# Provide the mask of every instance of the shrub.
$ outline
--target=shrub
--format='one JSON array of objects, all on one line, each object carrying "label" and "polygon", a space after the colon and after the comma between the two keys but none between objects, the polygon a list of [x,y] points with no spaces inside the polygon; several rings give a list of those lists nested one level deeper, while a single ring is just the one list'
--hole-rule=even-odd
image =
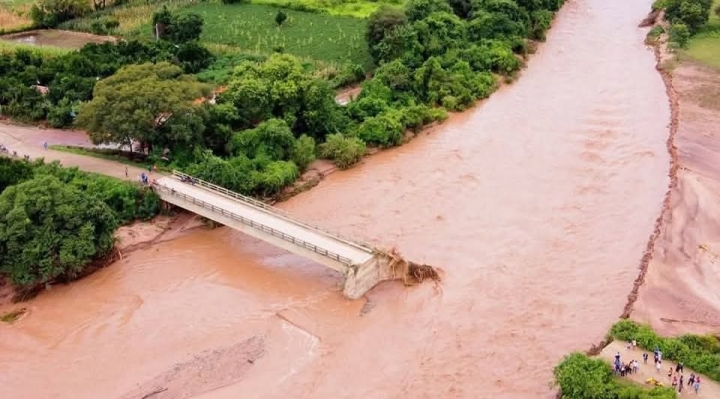
[{"label": "shrub", "polygon": [[359,126],[357,132],[358,137],[367,143],[376,145],[382,147],[387,147],[396,146],[402,143],[403,139],[404,128],[396,116],[387,113],[376,116],[367,118]]},{"label": "shrub", "polygon": [[92,259],[105,255],[112,249],[114,241],[113,234],[117,226],[117,221],[109,207],[89,193],[82,192],[76,188],[64,184],[53,176],[41,176],[8,188],[0,196],[0,271],[8,275],[15,286],[26,287],[51,282],[58,278],[76,278]]},{"label": "shrub", "polygon": [[321,144],[319,148],[321,157],[329,159],[333,161],[335,165],[342,169],[346,169],[360,160],[364,156],[366,149],[365,143],[361,140],[355,137],[346,137],[339,133],[328,135],[325,143]]},{"label": "shrub", "polygon": [[293,148],[292,147],[291,159],[298,167],[301,172],[304,172],[310,163],[315,160],[315,142],[312,137],[305,135],[301,135],[295,142]]},{"label": "shrub", "polygon": [[688,28],[685,24],[680,23],[676,23],[671,26],[669,37],[670,41],[676,43],[678,47],[684,48],[687,44],[690,37],[690,32]]},{"label": "shrub", "polygon": [[667,17],[673,24],[678,23],[686,24],[690,33],[694,33],[708,21],[709,17],[709,13],[712,6],[712,0],[665,0],[664,3]]},{"label": "shrub", "polygon": [[285,14],[282,10],[278,10],[278,11],[275,16],[275,21],[278,26],[281,26],[287,19],[287,14]]},{"label": "shrub", "polygon": [[403,11],[393,7],[382,6],[373,12],[368,19],[366,34],[366,39],[372,55],[376,62],[379,61],[379,52],[376,46],[382,42],[387,35],[398,27],[407,24],[407,17]]},{"label": "shrub", "polygon": [[683,362],[686,366],[715,380],[720,382],[720,342],[717,338],[710,336],[685,335],[677,338],[667,338],[659,336],[647,325],[637,323],[630,320],[621,320],[612,327],[610,333],[613,338],[624,341],[635,339],[640,347],[651,350],[657,347],[663,352],[663,358]]},{"label": "shrub", "polygon": [[648,39],[653,40],[654,40],[661,36],[665,31],[663,27],[659,25],[656,25],[648,32],[647,37]]},{"label": "shrub", "polygon": [[644,387],[636,385],[629,385],[613,378],[611,366],[603,360],[589,358],[586,354],[574,353],[567,356],[554,368],[555,383],[559,388],[561,399],[608,399],[612,398],[633,399],[651,398],[656,399],[677,399],[674,388],[664,387],[655,387],[649,390]]}]

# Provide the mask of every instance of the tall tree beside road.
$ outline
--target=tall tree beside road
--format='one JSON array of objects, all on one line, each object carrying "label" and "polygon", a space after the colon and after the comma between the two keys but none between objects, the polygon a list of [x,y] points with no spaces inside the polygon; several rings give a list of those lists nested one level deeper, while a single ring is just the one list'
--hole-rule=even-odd
[{"label": "tall tree beside road", "polygon": [[183,75],[180,67],[164,62],[154,64],[131,65],[121,69],[114,75],[99,82],[95,87],[92,100],[81,105],[76,124],[87,129],[94,143],[119,143],[130,144],[134,139],[150,150],[158,146],[171,148],[177,145],[190,146],[201,143],[204,126],[202,117],[196,113],[197,107],[193,100],[209,95],[210,88],[196,81],[194,77]]}]

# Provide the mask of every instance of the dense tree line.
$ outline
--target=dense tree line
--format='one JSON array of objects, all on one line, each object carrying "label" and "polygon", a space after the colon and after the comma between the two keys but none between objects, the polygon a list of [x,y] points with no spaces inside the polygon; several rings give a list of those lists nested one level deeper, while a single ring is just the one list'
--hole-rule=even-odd
[{"label": "dense tree line", "polygon": [[8,277],[12,283],[21,288],[30,288],[60,279],[72,279],[81,274],[91,261],[105,255],[112,249],[114,242],[114,233],[118,225],[137,219],[146,219],[156,215],[159,209],[159,197],[149,189],[107,177],[84,173],[75,168],[63,168],[57,163],[46,164],[41,161],[31,163],[0,157],[0,274]]},{"label": "dense tree line", "polygon": [[[184,72],[194,73],[208,66],[212,61],[212,55],[203,47],[194,41],[176,45],[163,41],[146,44],[135,41],[117,43],[89,44],[78,51],[55,57],[47,56],[42,53],[23,49],[0,54],[0,114],[24,121],[37,121],[46,119],[53,127],[63,127],[70,126],[80,103],[92,99],[93,91],[98,80],[111,76],[123,66],[138,63],[167,61],[179,66]],[[45,93],[37,87],[42,85],[50,90]]]}]

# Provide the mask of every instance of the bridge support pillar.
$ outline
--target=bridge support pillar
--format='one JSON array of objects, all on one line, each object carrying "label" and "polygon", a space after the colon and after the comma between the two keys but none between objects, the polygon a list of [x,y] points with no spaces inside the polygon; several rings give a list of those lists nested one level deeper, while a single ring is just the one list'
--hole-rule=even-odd
[{"label": "bridge support pillar", "polygon": [[354,266],[348,269],[344,286],[343,293],[348,299],[359,299],[367,292],[379,283],[383,281],[396,279],[397,275],[393,267],[395,263],[392,258],[381,254],[377,254],[371,259],[363,264]]}]

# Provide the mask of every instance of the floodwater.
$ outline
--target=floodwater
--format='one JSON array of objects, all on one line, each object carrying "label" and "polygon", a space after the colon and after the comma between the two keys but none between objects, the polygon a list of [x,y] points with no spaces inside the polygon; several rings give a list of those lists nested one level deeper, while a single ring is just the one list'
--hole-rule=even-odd
[{"label": "floodwater", "polygon": [[380,153],[350,171],[335,173],[316,187],[281,205],[301,218],[383,246],[395,246],[407,258],[444,269],[444,284],[406,288],[398,283],[384,283],[369,293],[367,302],[342,299],[339,278],[334,272],[224,228],[200,232],[135,253],[114,265],[70,286],[58,286],[27,304],[31,311],[13,326],[0,325],[0,383],[4,396],[30,398],[137,398],[167,386],[152,399],[187,397],[207,399],[240,398],[553,398],[551,368],[568,351],[583,350],[601,339],[622,310],[668,186],[667,126],[670,114],[664,86],[656,71],[653,53],[643,45],[645,31],[635,27],[650,9],[650,0],[571,0],[560,13],[546,44],[542,45],[519,81],[493,95],[491,99],[399,149]]}]

